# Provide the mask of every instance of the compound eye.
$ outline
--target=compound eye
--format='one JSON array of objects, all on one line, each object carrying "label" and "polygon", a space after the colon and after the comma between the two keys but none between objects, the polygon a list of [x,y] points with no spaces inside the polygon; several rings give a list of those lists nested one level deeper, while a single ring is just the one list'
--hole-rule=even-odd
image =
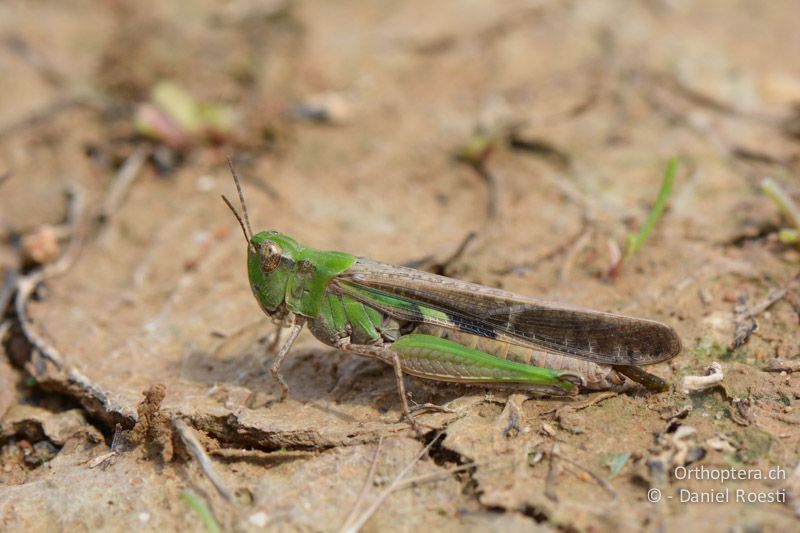
[{"label": "compound eye", "polygon": [[266,274],[270,273],[276,269],[280,263],[282,255],[282,251],[281,247],[274,243],[268,241],[261,244],[259,248],[260,266],[262,271]]}]

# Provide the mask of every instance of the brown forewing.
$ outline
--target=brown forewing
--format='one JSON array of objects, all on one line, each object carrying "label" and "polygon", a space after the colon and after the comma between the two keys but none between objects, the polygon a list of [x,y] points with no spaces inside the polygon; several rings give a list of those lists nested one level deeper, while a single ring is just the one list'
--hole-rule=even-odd
[{"label": "brown forewing", "polygon": [[[673,358],[681,352],[681,341],[672,328],[659,322],[585,309],[568,305],[525,297],[505,291],[416,270],[359,258],[355,265],[340,276],[352,283],[388,294],[445,313],[452,319],[449,323],[417,317],[421,321],[428,321],[474,334],[605,364],[620,365],[649,365]],[[403,319],[409,319],[408,313],[404,313]]]}]

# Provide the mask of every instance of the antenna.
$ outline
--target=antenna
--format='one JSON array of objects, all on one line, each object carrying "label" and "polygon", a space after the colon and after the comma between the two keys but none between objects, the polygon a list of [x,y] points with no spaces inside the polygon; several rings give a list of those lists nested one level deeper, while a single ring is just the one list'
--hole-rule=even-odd
[{"label": "antenna", "polygon": [[240,215],[235,208],[227,198],[225,195],[221,195],[223,200],[232,212],[236,218],[239,223],[244,235],[247,242],[249,247],[251,244],[250,238],[249,238],[243,221]]},{"label": "antenna", "polygon": [[[250,223],[247,209],[243,193],[238,175],[233,165],[231,158],[227,157],[228,165],[234,179],[238,194],[244,218],[245,224],[242,224],[241,218],[237,215],[238,218],[243,230],[247,227],[246,237],[249,231],[248,243],[253,235],[252,229]],[[230,203],[226,199],[226,203],[231,207]]]}]

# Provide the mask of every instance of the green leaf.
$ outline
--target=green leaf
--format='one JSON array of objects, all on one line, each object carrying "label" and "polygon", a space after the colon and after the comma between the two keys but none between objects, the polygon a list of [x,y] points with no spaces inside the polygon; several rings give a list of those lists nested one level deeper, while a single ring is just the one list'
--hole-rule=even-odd
[{"label": "green leaf", "polygon": [[793,229],[781,229],[778,234],[778,237],[781,242],[785,244],[795,244],[800,242],[800,231]]},{"label": "green leaf", "polygon": [[602,463],[609,468],[611,474],[609,479],[618,475],[627,462],[630,457],[630,452],[621,452],[623,453],[611,454],[606,454],[603,458]]},{"label": "green leaf", "polygon": [[178,85],[169,81],[161,81],[154,88],[152,94],[152,100],[154,104],[171,118],[183,131],[193,135],[200,131],[202,123],[198,104],[188,92]]}]

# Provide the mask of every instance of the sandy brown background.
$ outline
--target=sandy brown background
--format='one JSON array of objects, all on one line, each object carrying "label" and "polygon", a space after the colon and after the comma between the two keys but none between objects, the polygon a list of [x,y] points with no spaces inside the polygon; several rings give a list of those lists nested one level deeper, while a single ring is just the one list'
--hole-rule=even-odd
[{"label": "sandy brown background", "polygon": [[[81,255],[63,275],[48,278],[34,293],[25,315],[65,363],[61,370],[27,343],[12,305],[5,309],[0,371],[0,529],[5,531],[204,530],[198,515],[180,497],[188,492],[206,503],[223,530],[336,531],[345,523],[377,453],[375,475],[363,496],[362,512],[441,430],[441,436],[405,479],[418,479],[389,495],[363,530],[546,530],[787,531],[796,526],[800,381],[793,374],[764,371],[768,360],[796,361],[800,352],[797,275],[800,253],[775,237],[786,223],[758,186],[769,175],[798,198],[800,159],[800,7],[795,1],[375,1],[96,2],[31,2],[0,2],[0,176],[0,267],[5,275],[21,267],[22,237],[65,222],[68,186],[83,192]],[[304,332],[283,369],[292,391],[282,404],[262,356],[272,328],[249,293],[242,235],[218,194],[235,195],[224,156],[231,155],[242,176],[255,228],[285,231],[305,244],[397,263],[416,262],[456,277],[535,296],[661,320],[675,327],[685,343],[681,357],[651,370],[674,384],[718,361],[726,375],[721,386],[702,392],[588,394],[566,403],[406,380],[414,401],[448,404],[453,413],[421,414],[419,420],[434,429],[421,439],[401,421],[391,368],[326,348]],[[157,83],[175,80],[197,99],[233,108],[242,120],[219,144],[198,141],[178,152],[136,135],[132,116]],[[642,226],[671,155],[681,162],[667,212],[645,246],[610,280],[611,247]],[[689,504],[676,501],[679,489],[786,490],[787,504]],[[782,471],[787,479],[725,483],[676,480],[671,469],[683,465]],[[175,434],[173,420],[183,420],[208,452],[230,502],[218,492]],[[730,351],[738,311],[768,299],[777,290],[785,294],[757,317],[758,329],[743,346]],[[131,157],[141,159],[130,187],[105,217],[98,217]],[[467,146],[492,141],[480,171],[456,157]],[[164,402],[139,416],[143,393],[157,383],[166,386]],[[299,116],[320,103],[330,120],[318,122]],[[478,233],[461,256],[448,260],[471,231]],[[665,495],[659,505],[646,501],[652,487]]]}]

